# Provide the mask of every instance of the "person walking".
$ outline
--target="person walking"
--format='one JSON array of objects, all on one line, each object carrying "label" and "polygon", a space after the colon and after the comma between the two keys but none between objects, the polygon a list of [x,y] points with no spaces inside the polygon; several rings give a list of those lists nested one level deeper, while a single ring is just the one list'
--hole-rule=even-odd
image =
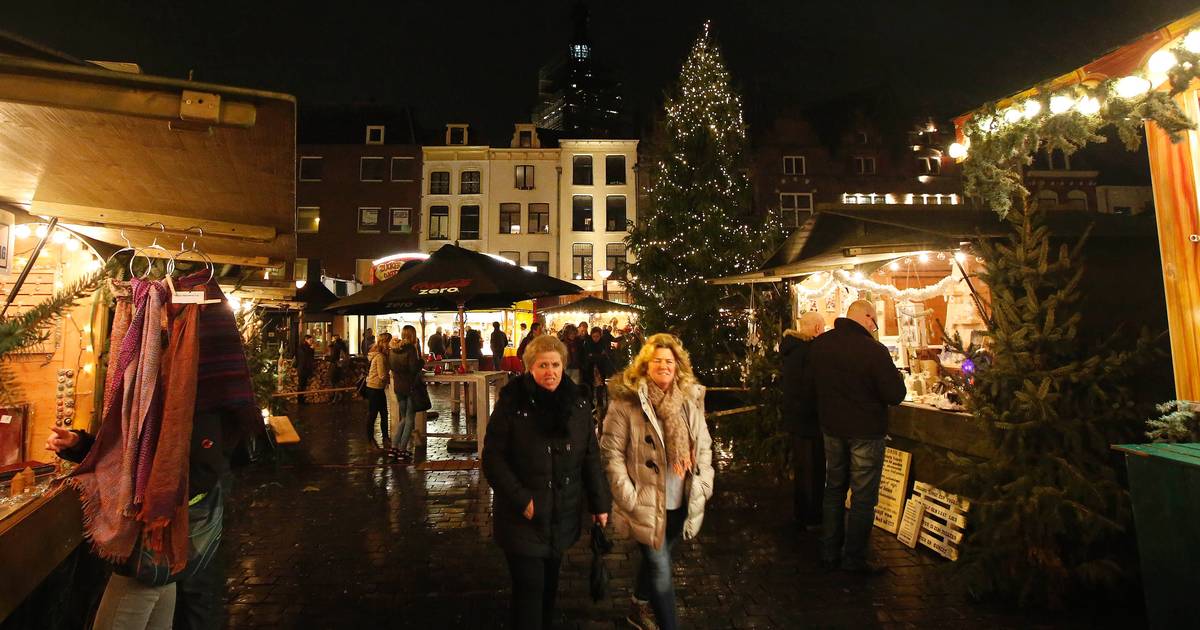
[{"label": "person walking", "polygon": [[504,352],[508,344],[508,339],[505,333],[501,330],[501,326],[499,322],[493,322],[493,330],[490,335],[489,342],[490,348],[492,353],[493,369],[498,371],[503,369],[503,364]]},{"label": "person walking", "polygon": [[[305,392],[308,388],[308,384],[312,377],[315,369],[315,350],[312,343],[314,339],[312,335],[305,335],[297,350],[296,363],[296,367],[298,379],[297,392]],[[297,402],[302,405],[307,403],[306,397],[302,395],[297,397]]]},{"label": "person walking", "polygon": [[589,411],[572,381],[563,378],[565,347],[553,336],[537,336],[527,344],[523,358],[527,372],[502,388],[486,433],[481,469],[493,491],[494,538],[505,554],[512,582],[511,628],[529,630],[553,627],[559,572],[565,551],[579,539],[584,496],[594,522],[606,527],[612,501]]},{"label": "person walking", "polygon": [[[904,399],[906,390],[903,379],[893,363],[889,351],[871,335],[877,328],[875,308],[871,302],[860,300],[850,304],[845,317],[836,319],[832,330],[817,337],[812,343],[803,377],[806,401],[814,406],[823,437],[826,465],[821,546],[821,564],[827,571],[840,567],[847,571],[866,574],[877,573],[880,569],[867,561],[867,551],[882,470],[889,405],[899,405]],[[845,506],[847,486],[853,491],[848,514]]]},{"label": "person walking", "polygon": [[362,338],[360,347],[363,354],[367,354],[376,344],[376,336],[371,328],[367,328]]},{"label": "person walking", "polygon": [[480,331],[468,326],[466,330],[465,338],[466,348],[466,358],[469,360],[482,360],[482,354],[483,342],[482,335]]},{"label": "person walking", "polygon": [[[330,380],[330,388],[336,388],[341,387],[345,367],[349,360],[348,347],[338,334],[333,334],[327,350],[327,358],[330,364],[329,372]],[[343,398],[343,392],[333,392],[331,402],[341,402]]]},{"label": "person walking", "polygon": [[706,503],[713,491],[712,443],[704,415],[704,388],[695,381],[688,354],[677,337],[665,333],[652,335],[620,379],[613,379],[613,401],[608,410],[600,445],[613,495],[615,523],[637,542],[642,555],[628,621],[636,627],[672,630],[678,627],[672,573],[672,552],[680,539],[694,540],[702,524]]},{"label": "person walking", "polygon": [[441,327],[438,327],[433,335],[431,335],[428,341],[428,348],[430,353],[438,357],[444,357],[446,352],[445,338]]},{"label": "person walking", "polygon": [[825,330],[824,316],[809,310],[801,316],[797,329],[787,329],[779,346],[782,359],[780,383],[784,400],[783,408],[785,422],[793,436],[794,511],[797,524],[802,529],[819,527],[821,523],[824,480],[824,445],[815,414],[810,412],[804,398],[804,370],[813,340]]},{"label": "person walking", "polygon": [[392,388],[399,402],[400,413],[397,430],[395,431],[396,445],[393,453],[403,461],[409,461],[413,458],[409,450],[410,439],[415,427],[415,417],[416,411],[413,395],[417,387],[420,387],[424,364],[419,346],[415,327],[406,324],[402,329],[398,345],[390,356],[390,368],[392,379]]},{"label": "person walking", "polygon": [[572,324],[567,324],[564,328],[561,339],[567,350],[568,355],[566,363],[566,372],[568,377],[575,383],[586,389],[586,385],[582,381],[581,371],[580,367],[582,358],[581,347],[579,343],[579,330]]},{"label": "person walking", "polygon": [[[365,384],[365,392],[368,405],[367,432],[368,442],[377,449],[391,450],[391,441],[389,435],[388,411],[384,389],[389,383],[390,379],[388,369],[388,348],[384,343],[379,343],[368,351],[369,366]],[[375,424],[378,416],[382,441],[382,445],[375,440]]]}]

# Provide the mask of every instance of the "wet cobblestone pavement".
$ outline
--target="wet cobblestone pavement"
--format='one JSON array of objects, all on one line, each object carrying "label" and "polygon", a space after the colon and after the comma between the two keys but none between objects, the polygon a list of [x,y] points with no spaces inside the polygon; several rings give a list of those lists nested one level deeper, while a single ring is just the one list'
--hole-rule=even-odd
[{"label": "wet cobblestone pavement", "polygon": [[[227,570],[228,628],[507,628],[509,583],[503,556],[490,538],[490,490],[478,470],[423,470],[394,463],[370,451],[365,440],[365,405],[358,401],[293,409],[291,416],[303,441],[285,449],[278,461],[255,464],[236,473],[222,553]],[[868,578],[819,571],[815,533],[797,533],[791,522],[788,489],[758,482],[751,475],[720,472],[699,540],[678,547],[675,576],[681,622],[685,628],[1095,627],[1112,625],[1143,626],[1139,618],[1119,620],[1093,612],[1058,616],[1027,616],[973,606],[937,577],[936,566],[945,561],[924,550],[913,551],[878,530],[872,536],[875,559],[888,566],[884,575]],[[590,554],[585,536],[564,559],[556,628],[623,628],[639,554],[631,540],[620,538],[607,563],[613,576],[609,599],[593,604],[586,591]],[[435,410],[441,412],[430,433],[460,431],[435,390]],[[474,454],[449,454],[444,438],[430,438],[429,455],[432,460],[473,459]]]}]

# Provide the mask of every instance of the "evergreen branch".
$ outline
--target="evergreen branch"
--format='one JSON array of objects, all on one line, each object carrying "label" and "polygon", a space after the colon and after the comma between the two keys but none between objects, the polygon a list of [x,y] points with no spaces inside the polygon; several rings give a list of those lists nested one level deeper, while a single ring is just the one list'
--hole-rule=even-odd
[{"label": "evergreen branch", "polygon": [[15,352],[46,341],[49,337],[48,326],[53,319],[64,316],[78,301],[97,289],[107,276],[102,270],[78,279],[74,284],[61,290],[35,306],[17,315],[0,318],[0,359],[10,352]]}]

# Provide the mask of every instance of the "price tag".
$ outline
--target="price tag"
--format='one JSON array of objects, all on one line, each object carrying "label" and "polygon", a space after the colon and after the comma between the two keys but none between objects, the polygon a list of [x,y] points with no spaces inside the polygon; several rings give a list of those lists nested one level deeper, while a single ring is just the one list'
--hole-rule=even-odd
[{"label": "price tag", "polygon": [[205,291],[201,290],[196,291],[177,291],[172,294],[172,303],[179,304],[199,304],[205,302]]}]

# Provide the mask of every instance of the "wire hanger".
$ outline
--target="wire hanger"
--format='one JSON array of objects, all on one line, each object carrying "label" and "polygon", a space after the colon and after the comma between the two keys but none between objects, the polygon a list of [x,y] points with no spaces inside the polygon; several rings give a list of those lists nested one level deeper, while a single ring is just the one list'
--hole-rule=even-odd
[{"label": "wire hanger", "polygon": [[[181,242],[180,251],[168,260],[168,274],[166,278],[167,284],[172,296],[172,303],[191,303],[206,304],[221,303],[222,299],[206,299],[206,286],[215,278],[215,265],[213,261],[198,245],[199,238],[193,238],[190,246],[187,245],[186,235]],[[198,290],[180,291],[176,290],[171,272],[175,269],[175,261],[181,256],[188,253],[194,253],[199,255],[208,268],[210,277],[202,284]],[[193,226],[184,231],[188,233],[195,229],[203,238],[203,230],[198,226]]]}]

